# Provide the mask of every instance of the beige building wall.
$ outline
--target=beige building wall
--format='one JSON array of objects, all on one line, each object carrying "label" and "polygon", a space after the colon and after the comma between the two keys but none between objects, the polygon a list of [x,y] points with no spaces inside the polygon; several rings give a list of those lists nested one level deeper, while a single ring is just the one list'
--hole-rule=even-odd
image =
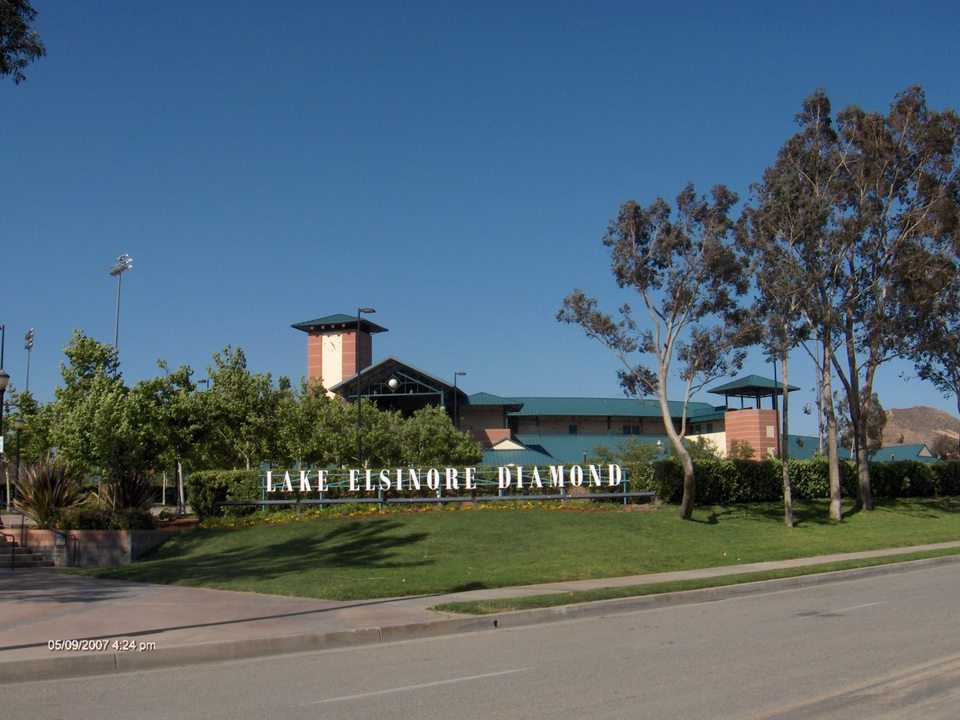
[{"label": "beige building wall", "polygon": [[342,381],[343,377],[343,360],[342,353],[343,339],[341,335],[321,335],[320,339],[322,344],[322,367],[321,379],[325,388],[330,388]]},{"label": "beige building wall", "polygon": [[719,457],[727,457],[728,453],[727,437],[725,432],[718,433],[705,433],[697,435],[689,435],[685,438],[695,443],[698,438],[702,438],[711,444]]}]

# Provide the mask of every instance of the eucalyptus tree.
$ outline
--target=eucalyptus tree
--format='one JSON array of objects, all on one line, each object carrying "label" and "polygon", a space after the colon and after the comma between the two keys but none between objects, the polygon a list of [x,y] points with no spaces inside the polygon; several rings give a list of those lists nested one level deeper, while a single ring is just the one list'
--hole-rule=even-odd
[{"label": "eucalyptus tree", "polygon": [[[960,259],[955,248],[927,265],[914,275],[905,291],[911,307],[910,321],[917,330],[910,335],[910,356],[914,363],[917,374],[921,379],[931,382],[945,397],[953,397],[960,414]],[[941,447],[939,455],[948,452],[953,457],[960,457],[960,448],[955,441],[952,448]],[[930,292],[931,288],[944,288],[939,292]]]},{"label": "eucalyptus tree", "polygon": [[797,120],[801,130],[784,144],[755,193],[755,241],[767,267],[780,267],[772,292],[795,300],[807,329],[822,349],[818,360],[827,430],[831,485],[831,517],[840,519],[836,421],[831,380],[834,372],[844,389],[857,455],[859,504],[867,510],[873,507],[869,473],[868,425],[876,371],[882,364],[906,352],[906,341],[919,326],[915,319],[909,324],[905,292],[910,280],[940,253],[956,225],[956,179],[957,125],[955,114],[928,111],[922,89],[913,87],[897,96],[887,114],[867,113],[853,105],[839,112],[834,124],[829,98],[820,90],[806,99]]},{"label": "eucalyptus tree", "polygon": [[31,26],[37,14],[28,0],[0,0],[0,77],[10,75],[17,85],[25,79],[23,71],[29,63],[45,55],[46,50],[38,34]]},{"label": "eucalyptus tree", "polygon": [[[813,334],[820,343],[822,356],[811,354],[822,380],[818,384],[831,402],[825,415],[828,441],[830,518],[841,520],[840,479],[836,417],[832,412],[831,363],[836,325],[832,299],[844,280],[843,266],[835,257],[836,238],[827,231],[833,204],[833,179],[837,137],[831,123],[829,100],[820,92],[805,100],[797,121],[803,129],[787,141],[779,152],[775,164],[766,170],[762,181],[753,186],[751,202],[744,210],[738,225],[737,242],[750,259],[756,290],[755,312],[764,328],[761,338],[767,352],[781,360],[783,387],[788,386],[788,352]],[[792,526],[792,486],[786,454],[787,442],[782,442],[785,524]],[[789,437],[788,393],[784,392],[782,439]]]},{"label": "eucalyptus tree", "polygon": [[[903,322],[909,317],[909,303],[903,292],[912,277],[921,272],[950,244],[957,224],[957,162],[960,149],[960,123],[954,111],[937,112],[928,108],[922,88],[910,87],[895,98],[887,114],[866,112],[852,105],[837,114],[841,163],[837,177],[841,187],[838,233],[842,236],[848,281],[838,301],[845,363],[835,356],[832,363],[845,390],[857,456],[859,501],[864,508],[872,509],[869,469],[869,436],[875,372],[884,363],[909,351],[907,340],[919,326]],[[930,287],[929,292],[938,293],[942,288]]]},{"label": "eucalyptus tree", "polygon": [[[597,308],[597,300],[578,289],[565,298],[557,320],[579,325],[589,337],[611,350],[623,365],[617,376],[626,394],[634,396],[656,395],[660,406],[664,428],[683,469],[683,494],[679,517],[690,520],[695,500],[695,481],[693,463],[683,440],[686,433],[687,406],[693,395],[711,381],[741,366],[747,339],[740,299],[748,287],[745,264],[730,240],[734,224],[729,214],[739,198],[724,186],[715,186],[710,197],[698,196],[690,184],[677,196],[675,212],[661,197],[645,208],[631,200],[624,204],[610,224],[602,242],[610,251],[612,272],[617,286],[634,290],[640,295],[644,317],[636,318],[629,304],[621,306],[619,322]],[[676,374],[683,387],[679,426],[674,424],[675,413],[669,401],[669,380]]]}]

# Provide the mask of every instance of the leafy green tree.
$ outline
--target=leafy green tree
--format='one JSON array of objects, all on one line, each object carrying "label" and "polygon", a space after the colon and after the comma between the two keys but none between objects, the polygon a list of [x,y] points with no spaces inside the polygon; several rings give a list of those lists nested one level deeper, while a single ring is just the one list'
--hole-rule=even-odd
[{"label": "leafy green tree", "polygon": [[52,427],[54,419],[52,404],[40,404],[29,391],[14,391],[9,404],[13,410],[12,417],[5,412],[5,420],[9,417],[11,422],[8,428],[7,448],[16,447],[16,431],[10,429],[16,419],[22,420],[23,425],[20,431],[19,448],[21,464],[34,464],[41,461],[53,445],[51,438]]},{"label": "leafy green tree", "polygon": [[154,470],[159,471],[163,468],[173,468],[177,495],[177,506],[182,509],[185,505],[184,482],[184,462],[189,466],[197,466],[199,459],[197,452],[198,442],[203,436],[205,423],[200,402],[195,393],[196,387],[192,381],[192,369],[188,366],[183,366],[171,371],[165,361],[159,360],[158,365],[163,372],[161,376],[138,383],[130,392],[131,399],[152,408],[150,430],[157,441],[155,464]]},{"label": "leafy green tree", "polygon": [[755,459],[759,460],[763,458],[756,457],[756,451],[750,443],[745,440],[735,439],[730,442],[730,446],[727,457],[732,460],[751,460]]},{"label": "leafy green tree", "polygon": [[[721,458],[721,454],[719,448],[708,439],[702,436],[698,436],[694,438],[684,438],[684,446],[692,461],[716,460]],[[679,457],[672,447],[672,454]]]},{"label": "leafy green tree", "polygon": [[[283,459],[277,460],[279,464],[294,464],[300,466],[329,466],[344,467],[351,463],[356,450],[356,415],[340,396],[328,396],[320,384],[303,382],[298,393],[283,393],[278,406],[279,424],[279,442],[283,449]],[[370,413],[376,409],[371,405]]]},{"label": "leafy green tree", "polygon": [[206,466],[234,469],[250,469],[282,452],[278,435],[281,394],[273,385],[270,373],[250,373],[243,349],[228,347],[220,353],[214,353],[212,366],[208,366],[209,389],[201,393],[201,410],[204,421],[203,461]]},{"label": "leafy green tree", "polygon": [[[579,325],[587,335],[612,351],[624,366],[618,376],[626,394],[634,396],[655,395],[659,401],[665,431],[683,469],[683,494],[679,517],[690,520],[696,496],[693,461],[683,442],[689,399],[707,384],[741,366],[746,338],[739,298],[747,290],[746,266],[729,240],[734,225],[729,216],[738,196],[721,185],[714,188],[710,199],[696,194],[691,184],[677,197],[675,213],[661,197],[645,209],[632,200],[623,205],[602,241],[610,250],[612,271],[618,287],[634,289],[640,296],[646,317],[638,321],[628,304],[621,307],[619,323],[597,309],[597,301],[578,289],[565,298],[557,320]],[[668,382],[675,373],[683,386],[680,427],[674,425]],[[649,364],[642,357],[652,358]]]},{"label": "leafy green tree", "polygon": [[372,402],[364,400],[362,411],[362,421],[361,436],[364,467],[387,467],[404,463],[402,437],[405,421],[401,414],[397,411],[381,409]]},{"label": "leafy green tree", "polygon": [[17,85],[25,79],[23,69],[31,62],[45,55],[46,50],[38,34],[31,26],[37,14],[28,0],[0,0],[0,77],[11,75]]},{"label": "leafy green tree", "polygon": [[124,454],[116,446],[115,435],[123,426],[121,418],[116,414],[126,390],[119,375],[116,350],[111,346],[101,343],[76,330],[64,352],[67,360],[61,364],[62,385],[55,390],[54,413],[55,420],[51,432],[51,441],[65,462],[69,473],[82,476],[93,473],[100,474],[107,472],[110,454]]},{"label": "leafy green tree", "polygon": [[625,441],[615,450],[602,444],[595,447],[590,458],[590,463],[601,464],[618,464],[625,470],[631,491],[642,491],[652,489],[652,482],[654,478],[653,463],[661,457],[662,451],[657,445],[649,442],[643,442],[634,438],[630,438]]},{"label": "leafy green tree", "polygon": [[115,349],[77,332],[65,351],[67,361],[60,366],[64,384],[57,388],[53,406],[50,439],[72,474],[97,475],[102,483],[100,495],[114,510],[130,505],[141,506],[149,500],[149,477],[166,465],[175,464],[179,473],[181,460],[189,454],[192,443],[198,435],[201,422],[196,404],[192,399],[191,370],[186,366],[170,372],[162,361],[158,364],[165,373],[159,377],[142,381],[130,389],[122,382]]},{"label": "leafy green tree", "polygon": [[467,434],[457,430],[447,412],[442,408],[435,406],[429,406],[420,409],[404,421],[401,430],[401,458],[408,464],[418,466],[474,465],[482,461],[482,447]]}]

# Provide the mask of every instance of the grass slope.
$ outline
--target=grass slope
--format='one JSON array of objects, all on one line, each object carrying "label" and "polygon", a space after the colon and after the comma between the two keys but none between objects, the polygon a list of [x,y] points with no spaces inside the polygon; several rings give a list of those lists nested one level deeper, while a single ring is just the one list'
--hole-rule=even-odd
[{"label": "grass slope", "polygon": [[124,567],[84,571],[101,577],[342,600],[433,593],[588,578],[618,576],[931,543],[960,539],[960,498],[881,501],[875,511],[848,514],[842,524],[827,521],[827,502],[800,502],[795,509],[798,526],[790,530],[782,525],[782,507],[773,503],[698,509],[692,522],[678,521],[674,507],[630,513],[615,505],[587,511],[539,507],[488,506],[482,509],[440,509],[430,512],[394,512],[352,517],[335,516],[217,530],[197,530],[170,541],[151,557]]}]

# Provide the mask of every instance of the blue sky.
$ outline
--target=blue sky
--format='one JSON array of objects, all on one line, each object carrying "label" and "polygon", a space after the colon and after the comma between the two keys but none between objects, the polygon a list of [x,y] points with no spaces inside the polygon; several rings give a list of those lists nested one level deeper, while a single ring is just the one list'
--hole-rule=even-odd
[{"label": "blue sky", "polygon": [[[702,191],[723,182],[744,197],[790,133],[802,99],[822,86],[837,109],[850,103],[881,111],[909,84],[922,84],[933,109],[957,106],[960,6],[947,2],[485,2],[166,2],[33,0],[48,56],[28,67],[25,83],[0,82],[0,263],[0,322],[7,326],[5,365],[15,386],[24,386],[24,330],[36,327],[29,386],[42,401],[52,399],[64,347],[75,327],[106,343],[114,339],[116,284],[107,269],[121,252],[134,257],[134,268],[123,276],[119,345],[123,373],[129,382],[157,375],[156,359],[192,366],[202,379],[213,354],[228,345],[243,347],[252,369],[298,379],[305,373],[305,336],[289,324],[369,305],[389,332],[375,337],[375,359],[393,355],[445,379],[462,369],[461,388],[505,395],[619,396],[614,357],[554,317],[565,295],[578,286],[613,310],[625,299],[615,289],[600,238],[622,201],[675,197],[689,180]],[[908,365],[882,369],[877,387],[886,408],[927,404],[956,412],[956,402],[917,379],[900,380]],[[813,401],[811,364],[800,351],[793,357],[794,408]],[[798,412],[791,417],[798,431],[815,433],[814,420]],[[755,355],[744,372],[769,373],[771,368]]]}]

